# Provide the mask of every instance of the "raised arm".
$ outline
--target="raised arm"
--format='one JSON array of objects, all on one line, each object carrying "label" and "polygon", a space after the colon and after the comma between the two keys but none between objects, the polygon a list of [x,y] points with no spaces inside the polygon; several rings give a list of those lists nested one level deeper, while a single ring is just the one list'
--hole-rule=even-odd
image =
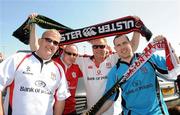
[{"label": "raised arm", "polygon": [[102,113],[106,112],[112,105],[114,102],[111,100],[107,100],[105,103],[99,110],[96,114],[97,115],[102,115]]},{"label": "raised arm", "polygon": [[[134,31],[131,42],[131,44],[133,52],[135,52],[137,49],[139,45],[140,35],[140,33],[136,31]],[[137,16],[133,16],[136,20],[140,20],[141,19]]]},{"label": "raised arm", "polygon": [[[164,39],[165,37],[163,35],[159,35],[157,36],[152,40],[154,41],[157,42],[155,41],[160,41]],[[171,44],[169,44],[173,51],[175,58],[177,62],[177,64],[180,64],[180,61],[176,53],[175,52],[175,51]]]},{"label": "raised arm", "polygon": [[[29,38],[30,49],[33,51],[37,51],[35,50],[39,49],[38,39],[36,35],[36,30],[35,23],[31,23],[30,26],[30,30],[31,28],[30,33],[30,40]],[[34,13],[29,16],[31,19],[32,21],[37,15],[38,14]]]},{"label": "raised arm", "polygon": [[133,34],[133,36],[131,42],[130,41],[132,48],[132,49],[134,53],[137,49],[139,45],[140,35],[140,33],[135,31]]}]

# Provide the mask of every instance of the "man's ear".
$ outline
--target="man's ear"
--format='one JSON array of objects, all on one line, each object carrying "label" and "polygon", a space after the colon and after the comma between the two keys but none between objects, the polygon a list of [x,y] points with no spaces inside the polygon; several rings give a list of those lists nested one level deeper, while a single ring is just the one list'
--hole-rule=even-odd
[{"label": "man's ear", "polygon": [[116,52],[117,52],[116,48],[118,47],[114,46],[115,53]]},{"label": "man's ear", "polygon": [[38,40],[38,44],[40,45],[41,44],[43,39],[41,38],[39,39]]}]

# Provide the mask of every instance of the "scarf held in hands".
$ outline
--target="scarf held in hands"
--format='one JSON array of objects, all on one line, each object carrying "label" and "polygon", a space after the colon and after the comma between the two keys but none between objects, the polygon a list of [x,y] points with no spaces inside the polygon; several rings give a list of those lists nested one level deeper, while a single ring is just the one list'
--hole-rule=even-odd
[{"label": "scarf held in hands", "polygon": [[100,38],[107,37],[119,34],[125,34],[129,33],[133,31],[137,31],[141,33],[141,35],[145,37],[147,41],[149,41],[152,35],[151,31],[145,26],[141,20],[138,20],[131,16],[129,16],[117,19],[102,23],[90,26],[84,28],[76,29],[72,29],[49,18],[41,15],[38,15],[37,17],[32,20],[29,18],[16,30],[13,32],[13,36],[20,40],[22,42],[26,44],[29,44],[30,30],[30,26],[28,26],[32,23],[35,23],[41,27],[45,29],[54,29],[58,30],[61,34],[62,36],[61,40],[60,45],[65,45],[67,44],[81,42]]},{"label": "scarf held in hands", "polygon": [[168,73],[167,78],[170,79],[176,80],[178,75],[180,75],[180,64],[178,64],[174,54],[173,51],[173,50],[169,42],[165,39],[164,40],[156,42],[152,42],[147,45],[147,46],[143,51],[143,52],[138,58],[129,68],[123,76],[122,79],[118,80],[113,86],[112,88],[105,93],[103,97],[99,99],[99,101],[85,114],[90,115],[94,115],[101,107],[106,101],[110,97],[118,90],[120,86],[124,83],[130,78],[131,78],[136,71],[145,63],[148,61],[148,60],[156,50],[165,50],[166,59],[166,63],[168,71]]}]

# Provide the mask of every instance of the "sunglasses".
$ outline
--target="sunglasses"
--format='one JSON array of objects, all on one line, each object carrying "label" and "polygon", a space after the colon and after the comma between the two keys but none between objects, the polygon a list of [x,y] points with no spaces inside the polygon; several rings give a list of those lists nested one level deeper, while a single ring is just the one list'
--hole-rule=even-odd
[{"label": "sunglasses", "polygon": [[73,57],[77,57],[78,55],[78,54],[65,51],[64,51],[67,55],[71,56],[72,54]]},{"label": "sunglasses", "polygon": [[92,48],[95,49],[99,49],[97,48],[103,49],[107,46],[105,45],[93,45]]},{"label": "sunglasses", "polygon": [[46,42],[51,43],[53,43],[54,46],[58,46],[59,44],[60,43],[49,38],[42,38],[46,40]]}]

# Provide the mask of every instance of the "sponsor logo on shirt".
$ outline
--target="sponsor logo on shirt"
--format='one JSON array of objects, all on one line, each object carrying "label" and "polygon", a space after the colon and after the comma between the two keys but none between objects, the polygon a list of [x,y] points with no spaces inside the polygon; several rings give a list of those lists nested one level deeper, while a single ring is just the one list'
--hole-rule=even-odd
[{"label": "sponsor logo on shirt", "polygon": [[31,87],[21,86],[20,89],[21,92],[36,93],[41,94],[53,95],[53,92],[46,88],[37,87],[39,88]]},{"label": "sponsor logo on shirt", "polygon": [[46,83],[45,82],[41,80],[37,80],[36,82],[35,80],[35,85],[38,87],[46,87]]},{"label": "sponsor logo on shirt", "polygon": [[96,75],[102,75],[101,70],[97,70],[96,73]]},{"label": "sponsor logo on shirt", "polygon": [[112,64],[109,62],[107,63],[106,64],[106,68],[112,68]]},{"label": "sponsor logo on shirt", "polygon": [[[133,85],[137,85],[137,87],[130,89],[126,92],[124,93],[127,95],[128,95],[138,92],[142,90],[145,90],[153,87],[153,84],[151,83],[142,85],[138,84],[141,83],[139,81],[137,82],[135,84],[135,81]],[[139,86],[138,87],[138,85],[139,85]]]},{"label": "sponsor logo on shirt", "polygon": [[32,71],[31,73],[31,69],[28,65],[26,68],[26,71],[23,71],[23,74],[26,74],[33,75]]},{"label": "sponsor logo on shirt", "polygon": [[106,80],[107,78],[107,76],[102,76],[98,77],[87,77],[87,80]]},{"label": "sponsor logo on shirt", "polygon": [[141,85],[141,81],[140,80],[137,80],[133,81],[132,85],[133,87],[137,87]]},{"label": "sponsor logo on shirt", "polygon": [[94,66],[90,65],[89,64],[88,69],[93,69],[93,67]]}]

